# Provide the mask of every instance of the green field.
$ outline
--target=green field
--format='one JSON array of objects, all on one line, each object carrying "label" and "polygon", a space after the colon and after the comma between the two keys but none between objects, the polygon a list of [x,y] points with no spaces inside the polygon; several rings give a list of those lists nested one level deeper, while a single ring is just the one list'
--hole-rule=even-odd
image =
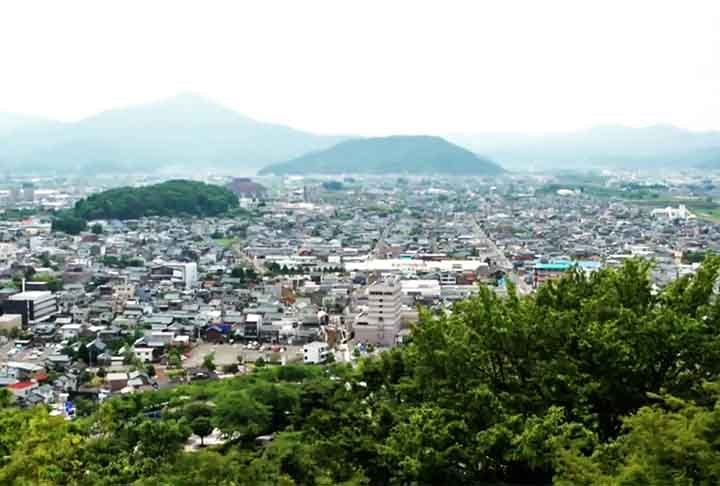
[{"label": "green field", "polygon": [[238,242],[237,238],[220,238],[216,239],[211,240],[220,246],[224,248],[228,248],[232,246],[237,240]]}]

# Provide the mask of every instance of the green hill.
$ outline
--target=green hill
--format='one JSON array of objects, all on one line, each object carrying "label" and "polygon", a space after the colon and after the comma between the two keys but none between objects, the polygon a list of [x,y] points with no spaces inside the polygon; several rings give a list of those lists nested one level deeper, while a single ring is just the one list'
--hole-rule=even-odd
[{"label": "green hill", "polygon": [[225,188],[200,182],[184,180],[172,180],[158,184],[140,187],[121,187],[95,194],[77,202],[74,209],[74,216],[87,220],[102,219],[134,219],[149,216],[215,216],[237,206],[239,201],[234,194]]},{"label": "green hill", "polygon": [[350,173],[385,174],[390,173],[469,175],[495,175],[504,171],[500,166],[463,148],[448,142],[442,138],[433,136],[392,136],[387,137],[347,140],[327,149],[307,154],[284,163],[271,165],[261,170],[259,174],[327,174]]}]

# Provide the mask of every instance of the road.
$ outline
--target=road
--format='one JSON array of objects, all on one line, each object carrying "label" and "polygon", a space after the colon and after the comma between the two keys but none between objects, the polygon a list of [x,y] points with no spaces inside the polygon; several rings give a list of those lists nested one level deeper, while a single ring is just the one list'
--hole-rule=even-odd
[{"label": "road", "polygon": [[497,264],[506,271],[507,278],[513,282],[516,286],[517,290],[520,295],[526,295],[531,293],[532,289],[527,284],[522,277],[515,272],[513,264],[509,260],[504,253],[500,250],[492,239],[490,239],[480,226],[477,217],[473,217],[472,221],[476,234],[479,239],[483,240],[489,249],[493,259],[495,259]]}]

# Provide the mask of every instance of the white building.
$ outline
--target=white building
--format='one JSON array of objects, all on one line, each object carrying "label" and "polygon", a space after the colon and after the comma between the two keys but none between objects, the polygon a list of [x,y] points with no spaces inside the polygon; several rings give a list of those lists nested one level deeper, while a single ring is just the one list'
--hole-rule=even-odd
[{"label": "white building", "polygon": [[381,346],[391,346],[395,344],[401,327],[402,317],[402,294],[400,280],[389,279],[384,281],[374,283],[368,287],[368,307],[366,311],[362,312],[356,317],[354,325],[355,341]]},{"label": "white building", "polygon": [[82,324],[74,323],[69,323],[71,324],[66,324],[61,327],[60,330],[62,338],[69,340],[77,338],[82,330]]},{"label": "white building", "polygon": [[4,313],[21,314],[24,326],[31,325],[44,321],[55,315],[58,310],[57,300],[55,295],[49,291],[26,291],[10,296],[2,305]]},{"label": "white building", "polygon": [[0,243],[0,266],[8,265],[12,263],[16,260],[17,252],[17,246],[13,243]]},{"label": "white building", "polygon": [[173,270],[173,279],[181,279],[184,283],[186,289],[191,289],[197,287],[198,281],[197,263],[193,262],[172,262],[167,265]]},{"label": "white building", "polygon": [[676,208],[670,206],[663,208],[659,208],[652,210],[651,215],[654,217],[659,217],[668,219],[673,220],[682,220],[695,219],[695,215],[688,210],[685,205],[681,204]]},{"label": "white building", "polygon": [[134,347],[133,351],[136,357],[141,361],[145,363],[152,362],[153,360],[153,348],[149,347]]},{"label": "white building", "polygon": [[329,349],[327,344],[323,342],[312,342],[304,345],[303,348],[304,364],[320,364],[325,362],[329,354]]}]

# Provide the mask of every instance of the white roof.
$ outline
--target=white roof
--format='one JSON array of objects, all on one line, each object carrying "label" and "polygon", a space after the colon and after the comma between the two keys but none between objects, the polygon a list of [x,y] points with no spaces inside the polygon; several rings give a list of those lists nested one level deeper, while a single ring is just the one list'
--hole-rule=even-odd
[{"label": "white roof", "polygon": [[111,381],[125,380],[128,379],[127,373],[121,372],[114,372],[112,373],[108,373],[106,376],[106,380]]},{"label": "white roof", "polygon": [[27,291],[25,292],[21,292],[17,294],[10,296],[8,300],[15,300],[13,301],[22,300],[37,300],[43,298],[51,297],[53,292],[47,291]]},{"label": "white roof", "polygon": [[8,368],[12,368],[24,370],[32,372],[37,371],[41,371],[42,367],[34,364],[26,362],[8,362],[7,365]]}]

